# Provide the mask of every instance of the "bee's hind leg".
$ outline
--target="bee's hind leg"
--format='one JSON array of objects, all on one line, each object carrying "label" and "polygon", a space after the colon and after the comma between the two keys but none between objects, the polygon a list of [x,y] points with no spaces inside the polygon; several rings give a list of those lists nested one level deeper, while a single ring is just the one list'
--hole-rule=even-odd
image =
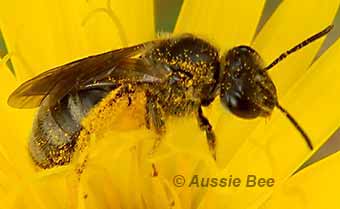
[{"label": "bee's hind leg", "polygon": [[162,137],[164,136],[165,132],[165,126],[164,115],[160,105],[157,103],[156,99],[152,96],[147,96],[146,109],[146,113],[145,117],[146,127],[149,129],[153,128],[156,132],[157,135],[152,148],[149,154],[152,156],[160,145]]},{"label": "bee's hind leg", "polygon": [[215,161],[216,159],[216,137],[211,125],[209,121],[204,115],[201,107],[200,105],[197,111],[197,119],[201,130],[205,131],[207,140],[209,147],[209,149]]}]

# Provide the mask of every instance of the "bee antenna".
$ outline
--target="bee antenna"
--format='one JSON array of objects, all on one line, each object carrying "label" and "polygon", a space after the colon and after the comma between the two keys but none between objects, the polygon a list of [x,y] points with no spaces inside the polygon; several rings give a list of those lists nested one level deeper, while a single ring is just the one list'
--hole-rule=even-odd
[{"label": "bee antenna", "polygon": [[300,133],[306,142],[308,146],[311,150],[313,150],[313,146],[311,140],[306,133],[298,123],[289,112],[285,109],[278,103],[276,103],[276,107],[283,113],[284,113],[289,120],[295,127]]},{"label": "bee antenna", "polygon": [[293,53],[304,47],[318,39],[324,36],[332,30],[334,26],[332,25],[330,25],[320,32],[310,37],[292,48],[283,53],[271,63],[271,64],[264,68],[264,71],[267,71],[273,67],[288,56],[288,55]]}]

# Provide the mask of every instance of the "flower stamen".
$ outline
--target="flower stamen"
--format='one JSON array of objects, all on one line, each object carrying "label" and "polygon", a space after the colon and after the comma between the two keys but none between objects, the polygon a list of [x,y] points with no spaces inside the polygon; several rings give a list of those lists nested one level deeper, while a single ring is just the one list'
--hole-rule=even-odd
[{"label": "flower stamen", "polygon": [[106,7],[107,8],[98,8],[92,11],[86,16],[82,22],[82,26],[84,26],[88,21],[91,17],[97,13],[101,13],[102,12],[108,15],[116,27],[118,31],[119,36],[123,46],[125,47],[128,46],[128,42],[126,34],[122,24],[118,17],[114,12],[112,9],[110,0],[107,0]]}]

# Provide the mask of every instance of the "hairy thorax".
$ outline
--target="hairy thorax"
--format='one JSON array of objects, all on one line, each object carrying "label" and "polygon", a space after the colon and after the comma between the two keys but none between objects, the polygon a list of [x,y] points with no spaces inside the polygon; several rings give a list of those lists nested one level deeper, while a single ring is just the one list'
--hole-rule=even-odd
[{"label": "hairy thorax", "polygon": [[171,72],[169,79],[166,82],[168,83],[158,86],[154,85],[155,88],[149,88],[150,94],[154,95],[158,98],[158,102],[166,113],[173,115],[177,115],[181,116],[191,112],[199,107],[203,103],[210,103],[213,99],[215,95],[219,73],[219,60],[217,48],[215,48],[207,42],[192,35],[188,34],[176,39],[165,40],[151,50],[149,54],[147,55],[152,62],[160,63],[166,66]]}]

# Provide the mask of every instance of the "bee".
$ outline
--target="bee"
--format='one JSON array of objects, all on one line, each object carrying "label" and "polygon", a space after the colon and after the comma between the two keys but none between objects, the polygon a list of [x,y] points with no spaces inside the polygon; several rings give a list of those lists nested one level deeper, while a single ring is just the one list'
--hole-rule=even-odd
[{"label": "bee", "polygon": [[47,71],[25,82],[12,93],[7,101],[9,105],[16,108],[31,108],[40,107],[34,122],[32,133],[29,144],[29,151],[36,164],[43,168],[48,168],[70,162],[77,143],[77,137],[82,128],[80,122],[93,107],[111,91],[119,87],[119,96],[129,96],[137,90],[141,90],[145,96],[145,126],[155,131],[157,136],[154,143],[154,150],[158,146],[166,130],[166,119],[170,116],[182,117],[195,113],[200,129],[205,132],[211,154],[216,160],[216,138],[213,128],[208,119],[203,113],[202,107],[210,105],[218,95],[223,106],[239,117],[247,119],[270,116],[276,106],[288,119],[302,136],[309,148],[314,149],[310,138],[288,111],[281,106],[278,100],[275,86],[267,72],[290,54],[300,49],[330,32],[333,26],[331,25],[320,32],[310,37],[282,54],[270,64],[265,66],[262,58],[252,47],[243,45],[234,47],[221,55],[218,49],[208,42],[191,34],[185,34],[165,39],[156,40],[125,48],[115,50],[78,60]]}]

